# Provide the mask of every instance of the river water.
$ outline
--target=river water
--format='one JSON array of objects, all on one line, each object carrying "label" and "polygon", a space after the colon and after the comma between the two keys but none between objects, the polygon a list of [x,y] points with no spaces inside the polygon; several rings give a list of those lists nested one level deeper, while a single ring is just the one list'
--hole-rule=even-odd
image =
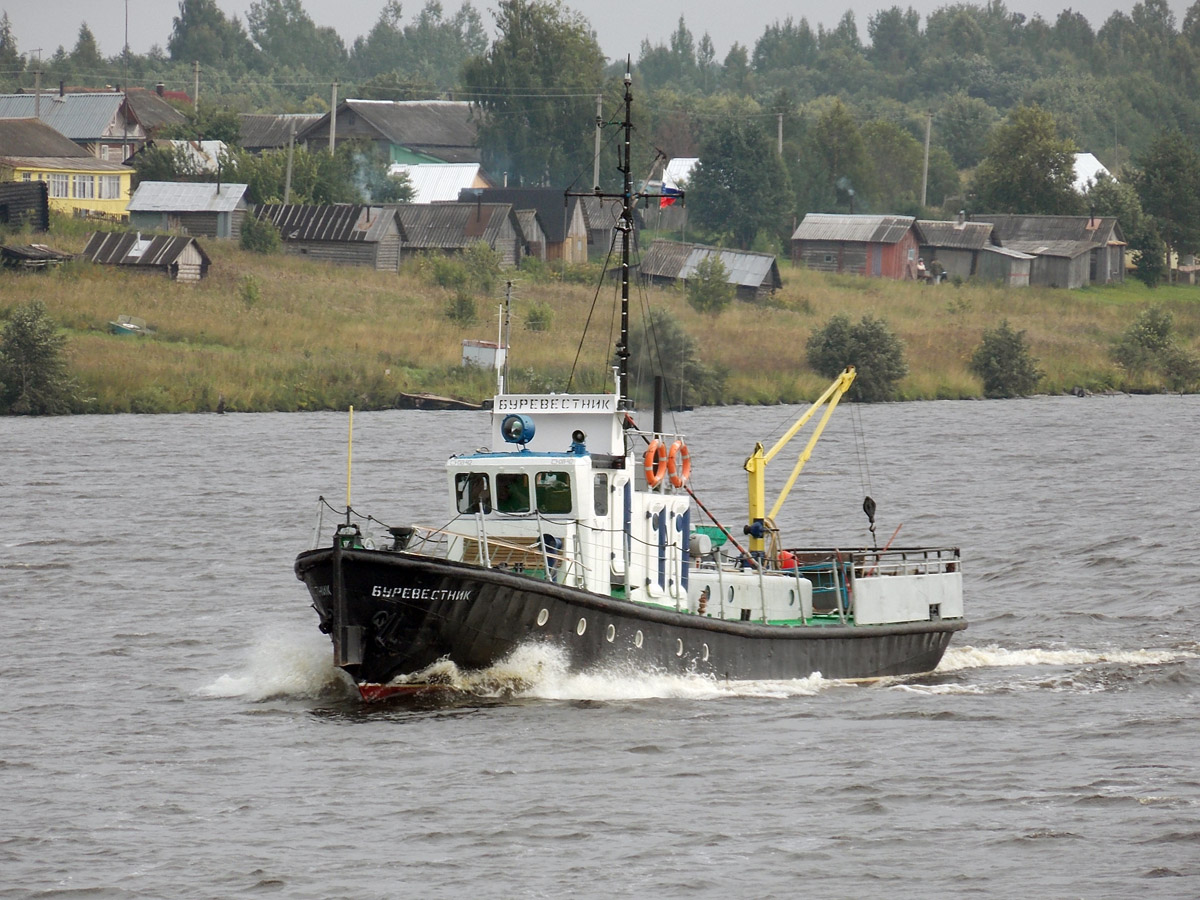
[{"label": "river water", "polygon": [[[345,414],[82,417],[0,421],[0,580],[4,650],[0,665],[0,897],[173,898],[911,897],[1186,898],[1200,897],[1200,543],[1197,539],[1200,396],[1153,396],[842,406],[778,520],[789,544],[869,544],[860,503],[865,489],[878,501],[879,542],[961,544],[970,622],[933,676],[862,686],[821,680],[719,684],[701,679],[566,674],[552,652],[525,651],[509,663],[515,689],[494,695],[363,708],[339,677],[291,561],[310,541],[318,494],[346,503]],[[450,453],[487,444],[486,413],[393,411],[355,416],[352,503],[386,521],[441,524],[441,464]],[[691,437],[694,488],[719,518],[738,526],[746,496],[741,464],[756,440],[773,441],[796,408],[712,408],[679,414],[674,424]],[[774,460],[768,479],[777,491],[802,445]]]}]

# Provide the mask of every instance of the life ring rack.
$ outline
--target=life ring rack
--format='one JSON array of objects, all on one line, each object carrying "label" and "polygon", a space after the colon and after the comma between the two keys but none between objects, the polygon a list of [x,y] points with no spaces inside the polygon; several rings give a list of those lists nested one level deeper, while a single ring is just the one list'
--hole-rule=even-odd
[{"label": "life ring rack", "polygon": [[646,481],[649,487],[656,488],[668,475],[668,455],[666,445],[656,437],[649,444],[643,456],[644,472]]},{"label": "life ring rack", "polygon": [[671,485],[676,488],[681,488],[685,486],[690,478],[691,470],[690,456],[686,443],[680,439],[676,439],[671,445],[667,452],[667,471]]}]

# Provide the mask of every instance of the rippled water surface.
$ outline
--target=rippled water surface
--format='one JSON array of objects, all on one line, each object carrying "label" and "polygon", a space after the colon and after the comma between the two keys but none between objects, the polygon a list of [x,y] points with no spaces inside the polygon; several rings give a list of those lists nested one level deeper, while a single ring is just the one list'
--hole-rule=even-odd
[{"label": "rippled water surface", "polygon": [[[789,544],[869,543],[859,505],[865,489],[878,501],[879,542],[961,544],[970,625],[933,676],[865,686],[812,679],[728,684],[639,673],[568,674],[554,652],[527,647],[487,679],[490,693],[363,708],[339,677],[291,561],[309,543],[319,494],[345,505],[345,415],[116,416],[0,421],[0,582],[4,647],[0,668],[0,897],[236,898],[272,895],[301,898],[780,897],[1200,897],[1199,540],[1200,397],[1154,396],[841,407],[778,521]],[[353,504],[385,521],[440,525],[444,458],[487,443],[486,414],[396,412],[355,416]],[[797,411],[794,407],[698,409],[676,419],[690,437],[696,492],[725,523],[739,526],[746,493],[741,464],[758,439],[770,445]],[[801,446],[772,464],[776,491]]]}]

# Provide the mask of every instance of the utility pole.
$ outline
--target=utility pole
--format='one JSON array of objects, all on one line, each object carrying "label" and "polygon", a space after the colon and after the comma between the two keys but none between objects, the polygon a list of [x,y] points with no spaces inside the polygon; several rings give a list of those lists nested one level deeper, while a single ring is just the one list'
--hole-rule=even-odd
[{"label": "utility pole", "polygon": [[927,200],[927,192],[929,159],[932,113],[927,111],[926,118],[923,170],[921,192],[921,206],[925,208]]},{"label": "utility pole", "polygon": [[40,58],[39,56],[38,67],[34,70],[35,86],[35,118],[40,120],[40,81],[42,73],[40,67]]},{"label": "utility pole", "polygon": [[194,60],[194,70],[193,99],[193,109],[198,111],[199,90],[200,78],[200,64],[198,60]]},{"label": "utility pole", "polygon": [[783,157],[783,113],[781,112],[777,114],[777,151],[779,156]]},{"label": "utility pole", "polygon": [[289,140],[287,162],[286,166],[285,187],[283,202],[286,204],[290,202],[290,190],[292,174],[295,134],[295,119],[293,117],[289,124]]},{"label": "utility pole", "polygon": [[335,150],[336,124],[337,100],[338,83],[335,79],[332,84],[331,99],[331,105],[329,129],[329,142],[328,147],[330,155],[333,155]]},{"label": "utility pole", "polygon": [[593,186],[596,191],[600,191],[600,164],[602,117],[602,104],[603,98],[601,94],[596,94],[596,126],[594,144]]}]

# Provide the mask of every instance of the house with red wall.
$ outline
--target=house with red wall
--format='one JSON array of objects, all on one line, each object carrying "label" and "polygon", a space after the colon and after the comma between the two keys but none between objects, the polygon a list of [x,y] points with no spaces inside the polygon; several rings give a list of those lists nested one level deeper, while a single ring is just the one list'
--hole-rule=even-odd
[{"label": "house with red wall", "polygon": [[920,240],[914,217],[886,215],[851,215],[808,213],[792,234],[792,262],[819,271],[909,280],[916,279]]}]

